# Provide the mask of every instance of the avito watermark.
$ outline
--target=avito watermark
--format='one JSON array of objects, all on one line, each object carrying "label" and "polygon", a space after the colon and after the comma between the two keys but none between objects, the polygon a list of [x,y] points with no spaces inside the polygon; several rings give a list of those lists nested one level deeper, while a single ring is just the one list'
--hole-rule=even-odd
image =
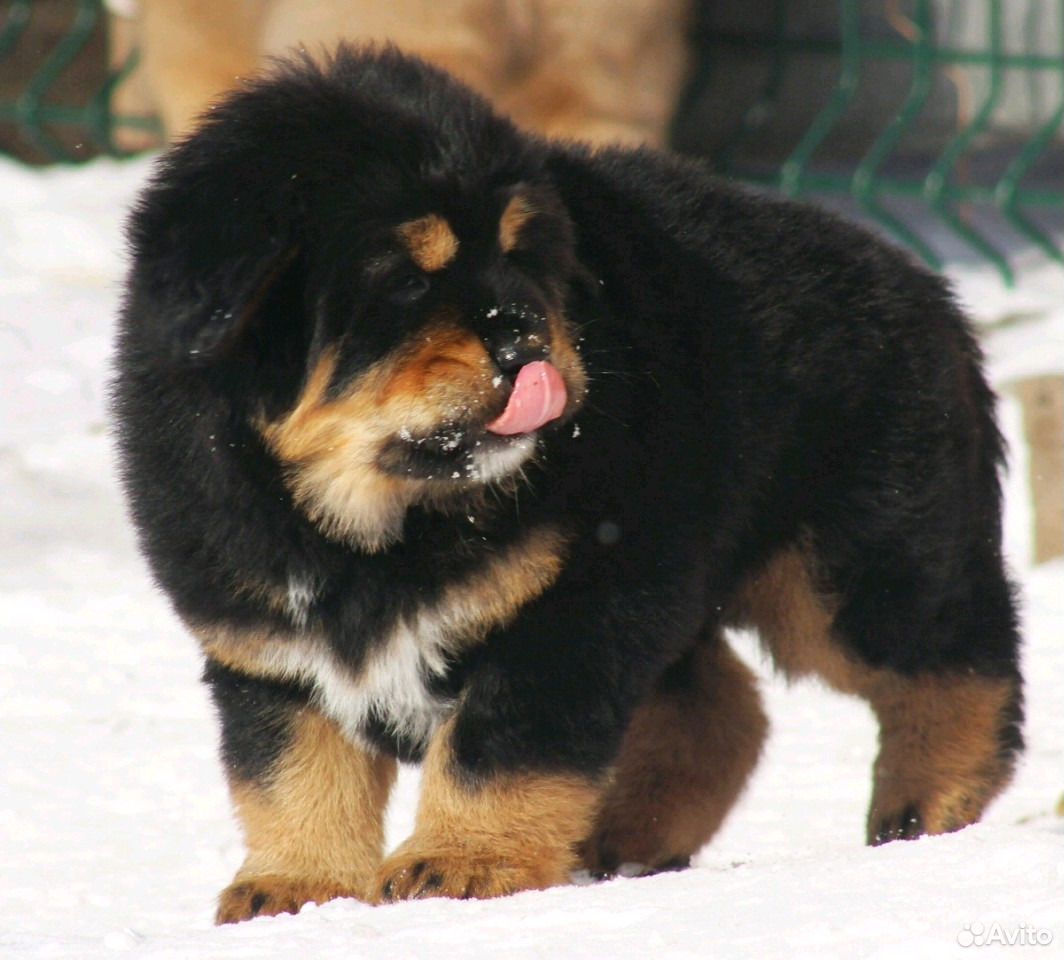
[{"label": "avito watermark", "polygon": [[1054,936],[1053,931],[1047,928],[1037,928],[1022,922],[1015,925],[1005,925],[998,922],[986,924],[976,922],[965,924],[957,936],[957,942],[962,948],[994,945],[1003,946],[1048,946],[1053,942]]}]

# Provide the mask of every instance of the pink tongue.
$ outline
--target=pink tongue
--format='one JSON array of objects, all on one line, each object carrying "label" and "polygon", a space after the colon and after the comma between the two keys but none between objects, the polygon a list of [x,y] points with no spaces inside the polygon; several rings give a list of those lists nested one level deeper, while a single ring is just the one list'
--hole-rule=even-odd
[{"label": "pink tongue", "polygon": [[537,361],[526,364],[519,370],[505,410],[485,428],[491,432],[503,435],[513,435],[531,432],[560,416],[566,406],[567,394],[565,384],[557,369],[547,361]]}]

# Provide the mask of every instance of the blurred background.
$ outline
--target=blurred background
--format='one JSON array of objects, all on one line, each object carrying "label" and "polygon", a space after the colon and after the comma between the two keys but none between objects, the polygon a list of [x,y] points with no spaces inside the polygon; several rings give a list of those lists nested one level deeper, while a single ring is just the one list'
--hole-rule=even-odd
[{"label": "blurred background", "polygon": [[[601,141],[650,142],[702,158],[721,175],[796,197],[810,197],[870,224],[937,270],[948,266],[987,271],[1007,289],[1033,282],[1017,265],[1029,260],[1064,271],[1064,0],[448,0],[0,0],[0,152],[26,165],[66,165],[157,150],[189,129],[213,97],[262,65],[267,57],[301,45],[316,51],[342,37],[394,40],[461,75],[521,122],[549,133]],[[1016,385],[1032,450],[1031,482],[1037,507],[1036,553],[1040,558],[1064,554],[1064,371],[1058,369]],[[1015,311],[1004,311],[992,323],[1015,323]]]},{"label": "blurred background", "polygon": [[[0,957],[197,958],[404,956],[507,957],[701,957],[711,948],[739,958],[941,957],[957,952],[958,934],[1000,922],[1009,930],[1049,930],[1061,942],[1064,743],[1064,354],[1064,0],[107,0],[0,0],[0,536],[0,860],[6,869],[0,903]],[[944,271],[980,336],[1010,453],[1005,492],[1005,551],[1022,596],[1028,751],[1015,782],[980,826],[954,836],[867,850],[860,846],[876,723],[862,703],[807,685],[787,685],[761,660],[754,637],[732,638],[761,679],[775,733],[740,809],[690,872],[492,904],[416,904],[368,914],[353,902],[214,932],[213,897],[240,862],[243,846],[229,814],[198,651],[143,568],[115,477],[107,407],[112,345],[124,274],[123,223],[167,139],[179,136],[216,93],[284,48],[366,35],[392,38],[452,68],[531,126],[565,135],[670,144],[740,182],[840,208]],[[408,831],[417,797],[416,772],[405,770],[389,818],[394,841]]]},{"label": "blurred background", "polygon": [[[1059,236],[1064,228],[1064,7],[1062,0],[690,0],[690,4],[626,1],[608,16],[632,19],[632,53],[609,51],[614,74],[650,75],[657,59],[687,59],[663,85],[662,118],[672,147],[707,159],[718,172],[800,196],[815,194],[870,219],[935,267],[950,259],[983,258],[1009,283],[1015,282],[1013,257],[1030,244],[1064,265]],[[159,113],[182,80],[170,80],[164,56],[181,57],[176,70],[186,86],[227,56],[237,73],[259,54],[335,35],[357,36],[366,0],[337,0],[338,16],[268,24],[250,0],[232,0],[230,23],[218,24],[208,5],[191,0],[1,0],[0,5],[0,151],[32,164],[83,161],[101,153],[120,156],[159,146],[165,130]],[[669,50],[629,8],[670,20],[686,48]],[[596,4],[571,4],[588,12],[561,28],[593,31]],[[404,33],[399,41],[446,62],[445,50]],[[164,32],[152,25],[166,15],[188,30]],[[515,23],[516,42],[534,43],[527,23]],[[505,22],[515,4],[502,2],[498,21]],[[373,36],[389,35],[388,24],[373,24]],[[236,33],[249,34],[245,48],[232,43]],[[495,95],[490,78],[478,85]]]}]

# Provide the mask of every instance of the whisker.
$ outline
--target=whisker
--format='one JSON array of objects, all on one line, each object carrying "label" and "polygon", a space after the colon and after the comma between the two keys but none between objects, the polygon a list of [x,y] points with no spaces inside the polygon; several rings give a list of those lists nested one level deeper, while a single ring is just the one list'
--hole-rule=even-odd
[{"label": "whisker", "polygon": [[590,402],[586,404],[585,408],[603,417],[621,425],[627,429],[631,426],[627,421],[623,420],[615,415],[608,412],[597,405]]}]

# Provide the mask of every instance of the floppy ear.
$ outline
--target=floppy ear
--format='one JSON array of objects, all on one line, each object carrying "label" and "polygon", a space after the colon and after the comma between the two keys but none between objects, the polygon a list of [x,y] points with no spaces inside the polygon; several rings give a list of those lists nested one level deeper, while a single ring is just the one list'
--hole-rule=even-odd
[{"label": "floppy ear", "polygon": [[231,275],[219,284],[217,301],[213,307],[197,309],[174,329],[173,350],[193,362],[205,362],[232,354],[253,330],[265,328],[267,315],[272,312],[273,301],[298,256],[298,248],[294,246],[266,254],[238,258],[231,266]]},{"label": "floppy ear", "polygon": [[296,192],[269,159],[218,143],[210,127],[176,147],[163,159],[131,218],[128,231],[133,255],[126,314],[156,355],[170,356],[174,361],[207,364],[239,352],[255,332],[274,324],[270,339],[281,332],[276,323],[301,324],[301,285],[295,274],[302,270],[301,239],[303,218]]}]

